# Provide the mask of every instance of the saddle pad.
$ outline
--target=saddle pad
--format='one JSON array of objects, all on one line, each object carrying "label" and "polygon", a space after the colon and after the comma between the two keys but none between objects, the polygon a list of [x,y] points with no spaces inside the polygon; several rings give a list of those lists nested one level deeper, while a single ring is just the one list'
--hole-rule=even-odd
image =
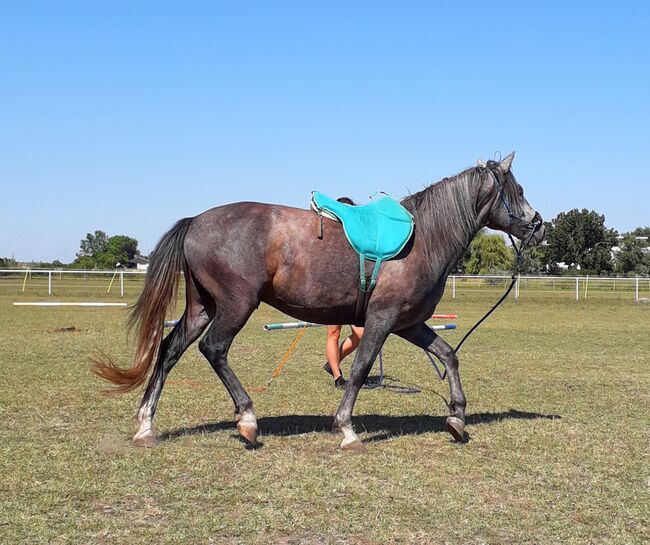
[{"label": "saddle pad", "polygon": [[413,216],[398,202],[385,194],[378,194],[369,204],[357,206],[341,203],[322,193],[314,191],[312,195],[312,207],[319,213],[338,220],[342,223],[347,240],[359,255],[367,259],[375,261],[382,261],[396,256],[404,247],[411,237],[414,229]]}]

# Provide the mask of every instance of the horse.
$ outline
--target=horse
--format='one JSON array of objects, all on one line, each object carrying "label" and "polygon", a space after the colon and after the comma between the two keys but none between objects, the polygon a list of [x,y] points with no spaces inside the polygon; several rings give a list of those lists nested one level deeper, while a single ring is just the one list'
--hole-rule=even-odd
[{"label": "horse", "polygon": [[[212,208],[194,217],[180,219],[160,240],[152,253],[143,290],[130,312],[128,326],[135,329],[135,352],[132,367],[122,368],[106,355],[94,358],[94,372],[113,385],[109,391],[116,393],[132,391],[148,380],[136,418],[137,430],[132,440],[136,446],[153,446],[156,442],[152,420],[167,376],[186,349],[208,328],[198,347],[224,385],[233,401],[238,433],[249,446],[256,446],[258,431],[254,403],[227,362],[231,343],[261,301],[299,320],[329,324],[354,323],[359,286],[359,258],[347,242],[341,224],[304,209],[253,202],[239,202]],[[391,332],[437,357],[447,370],[450,395],[446,428],[456,441],[464,442],[466,401],[459,374],[459,361],[452,347],[426,325],[444,292],[447,276],[479,230],[486,226],[537,245],[545,238],[541,215],[532,208],[511,171],[514,152],[500,161],[482,162],[404,198],[400,203],[413,215],[415,226],[413,236],[397,257],[383,263],[365,314],[365,331],[350,370],[349,380],[334,418],[333,431],[342,434],[341,450],[364,448],[351,423],[354,403],[384,342]],[[186,309],[172,331],[163,339],[163,325],[167,310],[175,302],[180,272],[184,273]],[[317,236],[320,221],[324,222],[323,237]]]}]

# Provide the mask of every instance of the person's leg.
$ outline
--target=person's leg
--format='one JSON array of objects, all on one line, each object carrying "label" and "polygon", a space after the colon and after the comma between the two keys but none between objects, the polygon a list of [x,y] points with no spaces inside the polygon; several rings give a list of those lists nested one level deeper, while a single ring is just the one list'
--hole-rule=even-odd
[{"label": "person's leg", "polygon": [[331,371],[332,376],[335,380],[341,376],[339,352],[339,344],[338,346],[342,326],[338,325],[331,325],[327,327],[326,355]]},{"label": "person's leg", "polygon": [[351,326],[352,331],[350,335],[343,341],[339,348],[339,367],[342,360],[356,349],[359,344],[361,336],[363,335],[363,327],[355,326]]}]

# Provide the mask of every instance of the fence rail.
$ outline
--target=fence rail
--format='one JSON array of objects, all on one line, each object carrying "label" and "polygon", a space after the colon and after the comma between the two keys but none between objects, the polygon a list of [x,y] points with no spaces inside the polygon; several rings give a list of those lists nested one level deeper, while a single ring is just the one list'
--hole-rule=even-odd
[{"label": "fence rail", "polygon": [[[100,271],[93,270],[41,269],[0,269],[0,295],[14,294],[18,296],[68,296],[112,298],[136,298],[142,289],[145,271],[124,269]],[[511,296],[517,299],[528,295],[541,294],[554,294],[559,297],[571,297],[577,301],[598,296],[614,297],[626,300],[638,301],[642,298],[650,298],[650,278],[614,278],[581,276],[577,277],[559,276],[519,276]],[[500,291],[508,287],[511,277],[506,275],[485,275],[477,276],[455,275],[448,278],[445,297],[455,298],[459,296]]]}]

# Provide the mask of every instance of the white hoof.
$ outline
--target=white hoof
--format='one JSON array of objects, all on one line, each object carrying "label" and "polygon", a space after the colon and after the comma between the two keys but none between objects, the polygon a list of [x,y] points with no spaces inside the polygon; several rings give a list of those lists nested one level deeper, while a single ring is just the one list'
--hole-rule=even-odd
[{"label": "white hoof", "polygon": [[133,442],[135,446],[140,447],[144,447],[149,448],[154,447],[157,443],[155,436],[151,430],[145,430],[147,431],[137,433],[133,438]]},{"label": "white hoof", "polygon": [[246,411],[242,413],[237,425],[237,429],[240,436],[246,440],[246,442],[253,446],[257,445],[257,432],[258,434],[257,421],[255,415],[252,411]]},{"label": "white hoof", "polygon": [[340,445],[341,450],[362,452],[366,450],[364,443],[356,437],[354,438],[344,438]]}]

